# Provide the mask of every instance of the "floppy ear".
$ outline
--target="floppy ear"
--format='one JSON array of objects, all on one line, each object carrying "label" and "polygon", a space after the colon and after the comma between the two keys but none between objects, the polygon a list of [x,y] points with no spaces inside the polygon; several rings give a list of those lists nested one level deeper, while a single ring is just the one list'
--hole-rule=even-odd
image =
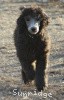
[{"label": "floppy ear", "polygon": [[17,24],[19,28],[23,30],[26,26],[24,18],[21,14],[20,16],[17,20]]},{"label": "floppy ear", "polygon": [[26,7],[25,6],[18,8],[21,10],[21,14],[17,20],[17,25],[20,27],[22,27],[24,23],[23,12],[24,11]]},{"label": "floppy ear", "polygon": [[43,13],[43,26],[45,27],[49,24],[50,20],[48,19],[50,19],[48,15],[44,12]]}]

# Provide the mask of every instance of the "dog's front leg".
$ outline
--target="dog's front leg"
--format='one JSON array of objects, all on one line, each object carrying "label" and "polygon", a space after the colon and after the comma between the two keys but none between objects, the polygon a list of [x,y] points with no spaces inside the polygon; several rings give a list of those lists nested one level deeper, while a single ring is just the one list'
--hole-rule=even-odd
[{"label": "dog's front leg", "polygon": [[47,80],[48,81],[47,69],[48,65],[48,57],[46,53],[43,58],[41,54],[41,56],[42,57],[38,58],[36,66],[36,86],[39,92],[40,91],[44,89],[44,87],[48,84]]}]

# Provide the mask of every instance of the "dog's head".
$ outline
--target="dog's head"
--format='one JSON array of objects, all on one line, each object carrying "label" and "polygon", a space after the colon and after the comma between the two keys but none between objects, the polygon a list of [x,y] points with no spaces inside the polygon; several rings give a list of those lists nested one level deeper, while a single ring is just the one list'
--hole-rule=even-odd
[{"label": "dog's head", "polygon": [[21,27],[23,23],[23,27],[26,29],[27,27],[27,31],[28,30],[30,34],[34,34],[34,35],[40,32],[42,29],[43,28],[48,25],[49,21],[48,20],[49,18],[45,12],[44,13],[40,7],[32,8],[34,7],[24,8],[26,7],[22,8],[21,7],[22,14],[18,20],[18,25],[20,21],[20,25]]}]

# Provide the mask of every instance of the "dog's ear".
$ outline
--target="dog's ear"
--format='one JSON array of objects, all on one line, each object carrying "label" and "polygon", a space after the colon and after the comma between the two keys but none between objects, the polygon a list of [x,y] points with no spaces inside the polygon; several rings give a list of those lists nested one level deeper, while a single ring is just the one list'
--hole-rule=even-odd
[{"label": "dog's ear", "polygon": [[22,6],[24,7],[20,7],[21,12],[23,12],[25,10],[26,6]]},{"label": "dog's ear", "polygon": [[23,12],[26,8],[26,6],[22,6],[24,7],[20,7],[19,9],[21,12],[21,14],[17,20],[17,23],[19,27],[23,26],[24,22],[22,14]]},{"label": "dog's ear", "polygon": [[50,22],[50,18],[44,11],[43,13],[43,26],[46,27]]}]

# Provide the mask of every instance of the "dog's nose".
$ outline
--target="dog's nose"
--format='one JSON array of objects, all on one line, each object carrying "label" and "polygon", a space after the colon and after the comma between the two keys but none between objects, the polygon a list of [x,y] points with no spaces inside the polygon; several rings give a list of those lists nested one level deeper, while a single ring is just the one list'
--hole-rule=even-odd
[{"label": "dog's nose", "polygon": [[31,28],[32,32],[36,32],[37,31],[36,27],[33,27]]}]

